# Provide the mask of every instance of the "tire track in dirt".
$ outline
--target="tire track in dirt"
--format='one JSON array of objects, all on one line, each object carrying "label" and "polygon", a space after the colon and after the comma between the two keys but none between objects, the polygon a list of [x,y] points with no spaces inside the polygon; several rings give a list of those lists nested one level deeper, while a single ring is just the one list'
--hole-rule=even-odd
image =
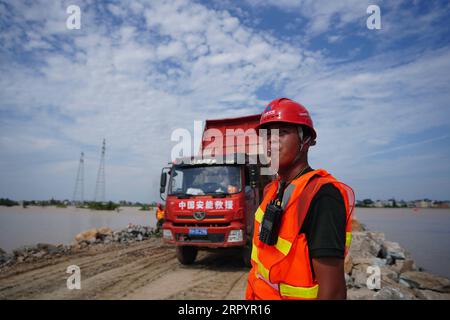
[{"label": "tire track in dirt", "polygon": [[[171,256],[174,260],[175,254],[173,249],[161,247],[161,242],[149,240],[144,243],[134,244],[129,247],[119,246],[108,248],[94,248],[106,250],[100,253],[94,252],[87,254],[84,251],[83,254],[71,256],[46,265],[42,265],[37,268],[26,266],[24,271],[20,273],[13,271],[11,277],[4,273],[0,278],[0,298],[7,299],[16,299],[25,298],[29,299],[38,298],[46,298],[47,293],[53,294],[55,299],[59,296],[54,292],[60,290],[71,292],[66,287],[66,281],[69,276],[66,272],[67,266],[74,264],[79,266],[81,270],[82,280],[82,284],[90,278],[108,271],[141,260],[151,258],[156,263],[160,262],[164,265],[164,261],[160,261],[159,257],[163,258]],[[79,294],[75,295],[79,298]]]},{"label": "tire track in dirt", "polygon": [[197,262],[189,266],[177,265],[171,272],[164,275],[155,281],[125,297],[127,299],[221,299],[243,299],[244,297],[248,269],[242,266],[241,261],[239,256],[232,252],[206,253],[202,252],[197,259]]},{"label": "tire track in dirt", "polygon": [[[183,266],[177,261],[174,247],[163,244],[160,238],[154,238],[142,242],[125,245],[116,244],[101,246],[96,246],[58,258],[53,258],[48,261],[43,261],[19,264],[7,270],[0,270],[0,299],[243,299],[245,290],[248,269],[243,267],[239,255],[228,251],[209,253],[200,251],[196,262],[189,266]],[[70,275],[66,273],[66,267],[73,264],[79,266],[81,270],[81,290],[68,290],[66,286],[67,279]]]}]

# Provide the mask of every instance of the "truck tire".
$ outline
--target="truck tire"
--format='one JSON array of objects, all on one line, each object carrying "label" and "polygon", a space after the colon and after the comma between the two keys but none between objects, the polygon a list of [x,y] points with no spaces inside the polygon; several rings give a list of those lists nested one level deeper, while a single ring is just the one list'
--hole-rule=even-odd
[{"label": "truck tire", "polygon": [[245,267],[249,267],[250,268],[252,267],[251,262],[252,243],[253,242],[250,242],[252,241],[248,242],[247,243],[242,249],[242,259]]},{"label": "truck tire", "polygon": [[195,261],[198,251],[197,247],[185,246],[177,246],[176,249],[176,254],[177,258],[181,264],[185,265],[189,265],[193,263]]}]

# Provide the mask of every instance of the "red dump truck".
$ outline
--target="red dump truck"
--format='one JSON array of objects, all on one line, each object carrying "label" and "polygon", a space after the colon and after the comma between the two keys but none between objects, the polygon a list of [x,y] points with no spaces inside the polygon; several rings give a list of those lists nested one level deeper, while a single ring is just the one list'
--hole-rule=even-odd
[{"label": "red dump truck", "polygon": [[245,117],[211,120],[206,120],[198,156],[177,159],[162,170],[160,190],[161,198],[166,201],[165,220],[162,228],[164,242],[176,245],[177,258],[183,264],[193,264],[199,250],[217,250],[225,248],[239,249],[245,265],[250,266],[250,261],[254,214],[261,199],[264,186],[270,181],[270,176],[260,174],[261,164],[261,151],[258,147],[258,137],[255,129],[259,122],[260,114]]}]

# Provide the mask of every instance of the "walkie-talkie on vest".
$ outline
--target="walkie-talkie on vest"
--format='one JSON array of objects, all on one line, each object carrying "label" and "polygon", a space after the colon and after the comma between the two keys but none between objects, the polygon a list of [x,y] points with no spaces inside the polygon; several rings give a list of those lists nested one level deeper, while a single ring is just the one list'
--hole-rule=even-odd
[{"label": "walkie-talkie on vest", "polygon": [[268,245],[274,245],[277,243],[279,230],[281,221],[281,217],[283,212],[282,203],[286,182],[281,182],[276,199],[269,202],[266,207],[262,222],[259,236],[259,240],[264,243]]}]

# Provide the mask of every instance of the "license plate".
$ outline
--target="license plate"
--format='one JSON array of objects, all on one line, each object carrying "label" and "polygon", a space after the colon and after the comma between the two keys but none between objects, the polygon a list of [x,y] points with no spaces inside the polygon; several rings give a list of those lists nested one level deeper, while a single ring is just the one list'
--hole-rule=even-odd
[{"label": "license plate", "polygon": [[208,230],[203,228],[192,228],[190,229],[189,230],[189,236],[204,236],[208,234]]}]

